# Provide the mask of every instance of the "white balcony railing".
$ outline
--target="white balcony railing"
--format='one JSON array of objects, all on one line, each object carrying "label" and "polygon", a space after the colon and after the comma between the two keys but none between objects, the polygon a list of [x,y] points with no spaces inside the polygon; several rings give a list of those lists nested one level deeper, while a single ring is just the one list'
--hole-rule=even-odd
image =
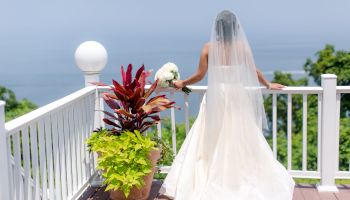
[{"label": "white balcony railing", "polygon": [[[89,136],[93,129],[101,125],[102,113],[94,111],[104,108],[99,93],[103,92],[106,88],[90,86],[9,122],[4,123],[4,104],[0,102],[0,199],[77,199],[88,185],[95,174],[96,158],[88,152],[84,141]],[[319,191],[336,191],[335,179],[340,178],[350,179],[350,171],[338,171],[339,147],[339,129],[340,95],[346,93],[350,93],[350,86],[336,86],[336,75],[322,75],[322,87],[288,87],[282,90],[270,90],[262,89],[264,94],[272,96],[272,147],[275,157],[277,153],[277,95],[282,94],[287,95],[287,169],[293,177],[304,178],[321,178],[321,183],[318,187]],[[307,99],[308,95],[318,95],[318,129],[317,133],[318,159],[317,170],[313,171],[307,170]],[[302,122],[303,126],[302,149],[302,170],[292,170],[292,102],[292,97],[297,94],[303,96],[303,117]],[[183,95],[183,105],[186,133],[190,130],[189,115],[190,102],[188,95]],[[172,147],[176,154],[176,113],[173,108],[170,112],[172,136]],[[202,97],[206,90],[206,86],[192,86],[193,95],[197,93]],[[170,98],[174,98],[176,90],[166,90],[158,92],[170,94]],[[161,122],[158,126],[158,134],[161,135]],[[167,172],[170,167],[162,167],[163,172]]]}]

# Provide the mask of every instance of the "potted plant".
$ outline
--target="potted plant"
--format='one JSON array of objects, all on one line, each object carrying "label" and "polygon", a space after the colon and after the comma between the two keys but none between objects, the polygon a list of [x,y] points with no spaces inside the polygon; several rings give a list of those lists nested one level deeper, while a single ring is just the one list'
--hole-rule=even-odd
[{"label": "potted plant", "polygon": [[[124,199],[133,199],[142,200],[148,198],[154,174],[156,170],[156,166],[157,160],[168,152],[170,148],[162,142],[159,138],[145,135],[146,130],[160,121],[159,112],[174,107],[175,102],[171,101],[164,95],[151,96],[157,87],[157,80],[152,84],[149,89],[145,89],[146,82],[151,73],[142,66],[138,69],[134,78],[132,76],[132,65],[130,64],[125,72],[123,66],[121,68],[122,80],[122,84],[114,80],[109,92],[103,93],[102,96],[105,102],[113,112],[101,111],[107,116],[103,120],[110,128],[101,128],[95,131],[87,141],[88,146],[91,151],[98,153],[98,164],[97,168],[102,171],[102,175],[105,179],[106,191],[110,191],[110,198],[115,200]],[[102,83],[93,83],[99,86],[108,86]]]}]

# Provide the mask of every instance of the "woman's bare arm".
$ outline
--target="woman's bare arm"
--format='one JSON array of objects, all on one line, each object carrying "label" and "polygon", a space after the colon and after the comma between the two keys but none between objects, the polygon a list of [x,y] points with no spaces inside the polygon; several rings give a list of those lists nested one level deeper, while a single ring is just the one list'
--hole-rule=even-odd
[{"label": "woman's bare arm", "polygon": [[261,71],[256,67],[256,71],[258,78],[259,82],[265,86],[269,89],[274,89],[278,90],[284,88],[282,87],[286,87],[284,85],[277,83],[271,83],[266,79]]},{"label": "woman's bare arm", "polygon": [[188,78],[184,80],[178,80],[174,82],[175,87],[177,88],[181,88],[187,85],[190,85],[198,82],[203,79],[208,69],[208,60],[209,44],[205,44],[203,48],[200,56],[199,65],[197,71],[192,75]]}]

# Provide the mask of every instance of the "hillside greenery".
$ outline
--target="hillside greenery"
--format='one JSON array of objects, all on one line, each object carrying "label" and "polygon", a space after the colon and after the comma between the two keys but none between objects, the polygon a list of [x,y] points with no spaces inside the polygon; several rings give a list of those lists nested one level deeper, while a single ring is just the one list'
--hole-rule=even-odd
[{"label": "hillside greenery", "polygon": [[7,88],[0,86],[0,100],[4,101],[6,102],[5,109],[5,120],[8,121],[27,113],[37,108],[37,105],[36,105],[28,100],[27,99],[17,100],[16,97],[15,93],[11,90]]}]

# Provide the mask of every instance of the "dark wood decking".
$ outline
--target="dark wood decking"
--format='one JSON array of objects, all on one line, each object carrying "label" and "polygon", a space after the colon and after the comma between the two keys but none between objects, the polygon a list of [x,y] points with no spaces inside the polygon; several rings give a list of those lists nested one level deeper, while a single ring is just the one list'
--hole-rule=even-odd
[{"label": "dark wood decking", "polygon": [[[293,200],[350,200],[350,185],[337,185],[339,192],[335,193],[331,192],[325,192],[319,193],[315,185],[298,184],[297,183],[295,188]],[[109,196],[108,192],[104,192],[104,188],[95,188],[89,187],[79,199],[80,200],[108,200]],[[161,185],[161,181],[154,181],[152,186],[151,193],[149,200],[153,200],[156,196]]]}]

